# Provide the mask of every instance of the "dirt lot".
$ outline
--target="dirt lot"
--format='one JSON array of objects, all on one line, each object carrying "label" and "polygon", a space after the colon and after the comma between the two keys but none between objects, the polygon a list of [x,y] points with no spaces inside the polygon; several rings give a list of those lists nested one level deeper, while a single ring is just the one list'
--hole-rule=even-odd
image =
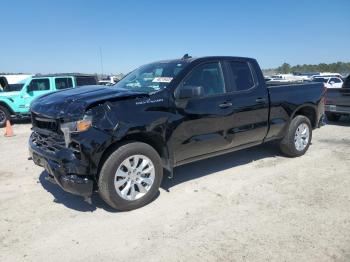
[{"label": "dirt lot", "polygon": [[305,156],[294,159],[284,158],[273,145],[262,146],[210,159],[178,168],[172,181],[164,181],[158,198],[146,207],[130,212],[119,213],[112,210],[101,201],[96,193],[93,198],[91,206],[80,198],[64,192],[44,179],[45,172],[28,160],[27,141],[30,131],[30,124],[18,124],[14,126],[15,138],[0,138],[0,261],[182,261],[350,261],[350,120],[346,119],[337,125],[328,125],[314,132],[313,143]]}]

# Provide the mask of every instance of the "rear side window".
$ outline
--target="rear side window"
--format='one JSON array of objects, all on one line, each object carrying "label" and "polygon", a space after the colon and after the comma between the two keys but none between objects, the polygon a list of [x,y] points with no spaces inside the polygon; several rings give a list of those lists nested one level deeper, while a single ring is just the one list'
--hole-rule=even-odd
[{"label": "rear side window", "polygon": [[203,86],[204,95],[207,96],[212,95],[221,94],[225,93],[224,79],[219,61],[214,63],[209,63],[201,65],[195,68],[186,78],[183,83],[183,86]]},{"label": "rear side window", "polygon": [[29,84],[31,91],[41,91],[50,90],[50,83],[49,79],[33,79]]},{"label": "rear side window", "polygon": [[56,78],[55,81],[55,85],[57,90],[60,90],[69,88],[73,87],[72,79],[70,78]]},{"label": "rear side window", "polygon": [[254,81],[252,73],[250,68],[247,62],[244,62],[233,61],[229,62],[229,67],[231,71],[231,80],[233,87],[233,91],[244,91],[254,87]]},{"label": "rear side window", "polygon": [[97,85],[97,81],[96,77],[92,76],[77,76],[76,78],[76,82],[77,86],[92,85]]}]

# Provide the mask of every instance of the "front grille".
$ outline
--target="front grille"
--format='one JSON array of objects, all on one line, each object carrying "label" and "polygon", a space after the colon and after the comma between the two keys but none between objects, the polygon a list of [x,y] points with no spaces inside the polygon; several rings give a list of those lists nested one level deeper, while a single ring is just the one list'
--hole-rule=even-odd
[{"label": "front grille", "polygon": [[34,144],[38,147],[47,152],[54,153],[61,150],[66,147],[65,146],[65,142],[63,137],[58,135],[49,134],[45,134],[34,131],[31,138],[33,143]]},{"label": "front grille", "polygon": [[59,124],[57,120],[48,118],[39,117],[34,114],[32,114],[32,123],[33,127],[36,127],[41,129],[48,130],[54,132],[59,132]]}]

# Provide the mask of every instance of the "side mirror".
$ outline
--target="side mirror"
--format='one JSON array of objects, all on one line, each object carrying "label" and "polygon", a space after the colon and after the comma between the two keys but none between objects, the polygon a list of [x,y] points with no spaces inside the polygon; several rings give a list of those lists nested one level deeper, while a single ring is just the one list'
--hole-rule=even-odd
[{"label": "side mirror", "polygon": [[331,86],[332,85],[336,83],[333,81],[330,82]]},{"label": "side mirror", "polygon": [[203,87],[201,86],[182,86],[179,90],[178,95],[177,93],[177,98],[179,99],[183,99],[194,98],[203,96],[204,92]]}]

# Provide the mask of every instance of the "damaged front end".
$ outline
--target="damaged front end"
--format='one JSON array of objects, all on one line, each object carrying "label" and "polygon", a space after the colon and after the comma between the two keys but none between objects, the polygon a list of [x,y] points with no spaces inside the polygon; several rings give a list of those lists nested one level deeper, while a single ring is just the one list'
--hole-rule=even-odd
[{"label": "damaged front end", "polygon": [[94,86],[87,86],[80,88],[57,92],[42,96],[34,100],[31,105],[31,114],[33,129],[29,142],[30,153],[33,160],[36,164],[45,168],[55,182],[66,191],[78,195],[88,198],[96,187],[100,161],[104,153],[109,146],[120,139],[128,128],[128,124],[120,120],[122,114],[131,104],[121,102],[148,95],[126,91],[120,91],[109,88]]},{"label": "damaged front end", "polygon": [[57,184],[64,190],[73,194],[82,196],[87,199],[91,196],[96,185],[96,180],[99,162],[106,147],[110,143],[113,131],[117,127],[116,120],[109,117],[109,106],[105,103],[96,106],[84,113],[82,117],[74,116],[74,121],[66,119],[55,119],[46,117],[38,113],[32,112],[32,116],[33,132],[29,140],[29,147],[30,155],[35,164],[43,167],[49,175],[48,180]]}]

